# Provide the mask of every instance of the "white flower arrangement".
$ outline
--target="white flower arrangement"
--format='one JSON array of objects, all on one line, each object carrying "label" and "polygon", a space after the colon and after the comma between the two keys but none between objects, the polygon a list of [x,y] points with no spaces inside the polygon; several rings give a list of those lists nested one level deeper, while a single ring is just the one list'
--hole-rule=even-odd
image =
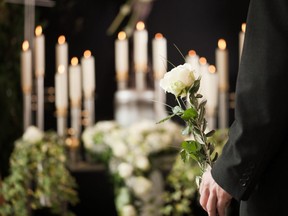
[{"label": "white flower arrangement", "polygon": [[[92,129],[87,128],[82,137],[83,138],[84,146],[86,150],[94,149],[93,145],[103,145],[111,151],[111,154],[107,163],[110,172],[113,177],[113,182],[115,190],[115,199],[117,210],[120,215],[138,215],[143,207],[143,206],[152,205],[151,200],[151,192],[153,189],[153,184],[149,175],[155,168],[152,163],[151,158],[152,155],[172,151],[176,154],[180,147],[178,144],[183,141],[183,136],[181,135],[182,127],[176,123],[169,121],[165,122],[168,124],[157,124],[151,120],[143,120],[143,121],[135,123],[127,127],[121,127],[113,122],[106,121],[104,125],[100,120]],[[99,132],[102,138],[100,143],[95,142],[95,136],[99,136]],[[110,128],[106,125],[112,125]],[[105,130],[100,127],[104,126]]]}]

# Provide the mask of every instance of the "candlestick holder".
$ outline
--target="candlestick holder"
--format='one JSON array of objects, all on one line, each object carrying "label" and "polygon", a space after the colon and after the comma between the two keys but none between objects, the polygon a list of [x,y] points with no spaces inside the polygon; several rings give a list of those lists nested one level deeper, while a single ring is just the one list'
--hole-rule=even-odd
[{"label": "candlestick holder", "polygon": [[44,76],[42,76],[38,75],[36,81],[37,81],[36,86],[37,84],[37,126],[40,130],[44,131]]},{"label": "candlestick holder", "polygon": [[167,112],[165,107],[166,103],[166,96],[165,92],[161,89],[159,84],[160,80],[156,78],[154,82],[154,87],[155,101],[154,106],[155,112],[155,116],[157,120],[160,119],[165,119],[163,118],[167,117]]},{"label": "candlestick holder", "polygon": [[81,133],[81,106],[71,106],[71,126],[75,134],[75,137],[79,138]]},{"label": "candlestick holder", "polygon": [[219,111],[218,120],[219,124],[218,126],[220,129],[224,129],[228,127],[228,95],[227,91],[224,91],[220,89],[219,96]]},{"label": "candlestick holder", "polygon": [[143,71],[136,71],[135,76],[135,82],[136,90],[139,91],[144,91],[146,88],[146,73]]},{"label": "candlestick holder", "polygon": [[60,137],[64,137],[66,136],[67,120],[67,108],[57,108],[56,114],[57,116],[57,132]]},{"label": "candlestick holder", "polygon": [[32,104],[31,100],[32,96],[31,95],[31,91],[23,91],[23,122],[23,130],[25,131],[32,123]]},{"label": "candlestick holder", "polygon": [[207,121],[207,127],[210,129],[208,130],[213,130],[217,128],[216,126],[217,120],[216,122],[217,116],[217,109],[214,107],[207,107],[206,110],[206,115],[205,113]]},{"label": "candlestick holder", "polygon": [[89,96],[91,97],[86,97],[84,101],[84,109],[87,113],[86,123],[86,127],[93,126],[95,122],[95,110],[94,99],[94,95]]},{"label": "candlestick holder", "polygon": [[79,152],[80,142],[79,138],[76,137],[73,130],[69,129],[68,131],[68,135],[70,135],[66,138],[65,143],[68,149],[68,161],[71,167],[79,162],[80,158],[79,157]]},{"label": "candlestick holder", "polygon": [[128,85],[128,72],[125,72],[121,73],[117,73],[116,77],[117,83],[117,89],[119,90],[123,90],[127,89]]}]

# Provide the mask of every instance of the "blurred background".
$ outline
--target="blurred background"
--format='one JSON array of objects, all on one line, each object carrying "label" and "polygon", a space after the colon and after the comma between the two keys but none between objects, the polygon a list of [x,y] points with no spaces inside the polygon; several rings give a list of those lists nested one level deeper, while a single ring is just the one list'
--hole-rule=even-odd
[{"label": "blurred background", "polygon": [[[108,32],[109,27],[119,12],[120,8],[126,1],[122,0],[57,0],[52,7],[37,6],[37,0],[35,10],[35,25],[41,25],[45,36],[45,54],[46,68],[44,84],[46,89],[55,85],[54,81],[55,67],[55,46],[60,35],[65,35],[69,48],[69,59],[75,56],[81,58],[85,50],[89,49],[95,58],[96,82],[95,113],[95,121],[114,119],[114,96],[116,89],[114,49],[114,42],[118,34],[129,22],[129,13],[114,32]],[[182,64],[183,60],[175,44],[185,56],[192,48],[201,57],[205,57],[209,64],[215,64],[215,51],[219,38],[225,38],[229,55],[229,92],[234,94],[239,62],[239,33],[241,29],[241,24],[246,22],[249,0],[234,1],[226,0],[156,0],[149,3],[145,3],[145,7],[133,8],[140,13],[139,18],[144,21],[149,35],[148,49],[149,57],[148,73],[152,74],[151,69],[152,54],[151,49],[151,40],[156,33],[162,33],[167,40],[168,60],[175,65]],[[9,156],[13,148],[13,142],[23,134],[22,91],[21,93],[20,56],[21,46],[24,39],[24,10],[23,1],[10,1],[0,0],[0,130],[0,174],[3,179],[8,174],[9,164]],[[56,130],[55,104],[46,100],[44,126],[45,130]],[[233,102],[229,110],[229,125],[233,120]],[[174,99],[167,94],[167,102],[173,105]],[[173,67],[169,64],[168,71]],[[129,38],[129,43],[133,42]],[[129,73],[133,73],[132,69]]]}]

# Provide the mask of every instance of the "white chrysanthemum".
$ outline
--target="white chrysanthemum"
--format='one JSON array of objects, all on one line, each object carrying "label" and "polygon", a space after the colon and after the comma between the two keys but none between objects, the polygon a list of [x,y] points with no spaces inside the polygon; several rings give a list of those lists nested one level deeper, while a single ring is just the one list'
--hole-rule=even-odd
[{"label": "white chrysanthemum", "polygon": [[133,166],[130,164],[124,162],[120,164],[119,164],[118,168],[118,172],[121,177],[125,179],[131,176],[133,172]]},{"label": "white chrysanthemum", "polygon": [[148,170],[150,168],[150,164],[148,158],[142,155],[139,155],[135,157],[135,166],[140,169],[144,171]]},{"label": "white chrysanthemum", "polygon": [[142,199],[145,199],[150,193],[152,189],[152,182],[146,178],[142,176],[138,176],[133,178],[132,178],[130,182],[129,181],[130,187],[131,187],[133,191],[136,196]]},{"label": "white chrysanthemum", "polygon": [[173,94],[177,97],[179,96],[183,97],[187,95],[187,90],[192,86],[195,80],[195,76],[191,65],[187,63],[185,63],[185,64],[177,66],[170,71],[166,73],[162,79],[160,81],[160,87],[164,89],[165,91]]},{"label": "white chrysanthemum", "polygon": [[42,140],[44,135],[42,131],[36,127],[34,126],[29,126],[26,130],[22,137],[23,141],[31,143],[36,143]]},{"label": "white chrysanthemum", "polygon": [[122,158],[126,156],[128,152],[128,149],[126,145],[123,141],[119,140],[117,141],[116,141],[111,145],[110,146],[112,150],[114,156],[117,157]]},{"label": "white chrysanthemum", "polygon": [[95,132],[94,128],[92,127],[88,127],[83,131],[82,136],[83,143],[85,148],[91,150],[93,148],[94,144],[93,140],[93,136]]},{"label": "white chrysanthemum", "polygon": [[137,216],[137,214],[136,210],[133,205],[126,205],[122,207],[121,215],[126,216]]},{"label": "white chrysanthemum", "polygon": [[101,121],[97,122],[95,126],[95,130],[98,131],[98,130],[105,133],[106,131],[106,133],[110,132],[116,128],[120,127],[119,126],[117,122],[115,121],[111,121],[107,120],[105,121]]}]

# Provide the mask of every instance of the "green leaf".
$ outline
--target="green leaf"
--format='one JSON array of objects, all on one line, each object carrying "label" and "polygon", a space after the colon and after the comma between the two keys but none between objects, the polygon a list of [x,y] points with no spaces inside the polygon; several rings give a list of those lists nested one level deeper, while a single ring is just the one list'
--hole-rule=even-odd
[{"label": "green leaf", "polygon": [[200,109],[204,108],[205,110],[205,106],[207,102],[207,99],[203,99],[199,104],[198,109]]},{"label": "green leaf", "polygon": [[188,120],[192,118],[193,119],[197,118],[198,114],[196,110],[192,107],[189,108],[183,112],[182,116],[180,117],[184,120]]},{"label": "green leaf", "polygon": [[201,147],[199,143],[195,141],[184,141],[181,143],[181,147],[186,151],[190,153],[195,152],[197,152]]},{"label": "green leaf", "polygon": [[191,127],[189,125],[182,130],[182,135],[189,135],[191,132]]},{"label": "green leaf", "polygon": [[199,90],[200,86],[200,79],[196,79],[198,80],[195,80],[193,86],[189,89],[189,93],[193,94],[197,92]]},{"label": "green leaf", "polygon": [[215,162],[217,160],[219,155],[218,152],[215,152],[215,154],[212,160],[212,162]]},{"label": "green leaf", "polygon": [[183,112],[183,110],[180,106],[176,106],[172,109],[173,113],[173,114],[177,115]]},{"label": "green leaf", "polygon": [[162,123],[170,119],[176,115],[177,114],[174,114],[170,115],[163,119],[155,123],[158,124]]},{"label": "green leaf", "polygon": [[215,134],[215,130],[212,130],[205,134],[206,135],[206,137],[210,137],[214,135]]},{"label": "green leaf", "polygon": [[180,152],[180,154],[181,158],[184,163],[188,161],[189,159],[189,155],[183,148]]}]

